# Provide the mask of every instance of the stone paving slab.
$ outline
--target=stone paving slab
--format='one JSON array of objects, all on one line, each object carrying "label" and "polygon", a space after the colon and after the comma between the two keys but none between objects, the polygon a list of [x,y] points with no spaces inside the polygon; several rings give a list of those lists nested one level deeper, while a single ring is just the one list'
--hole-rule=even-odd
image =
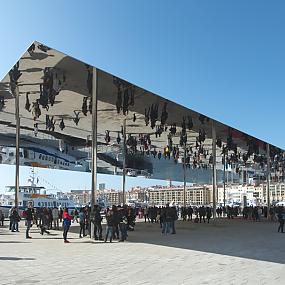
[{"label": "stone paving slab", "polygon": [[[7,228],[0,228],[0,284],[124,284],[234,284],[285,284],[285,251],[284,246],[285,234],[277,234],[277,224],[264,222],[256,223],[249,221],[235,220],[231,221],[224,220],[211,224],[196,224],[189,222],[178,222],[176,235],[162,235],[158,224],[137,223],[135,232],[129,232],[128,242],[122,243],[115,242],[111,243],[94,242],[87,238],[79,239],[77,233],[69,233],[71,244],[64,244],[61,232],[51,231],[52,235],[41,236],[38,229],[33,227],[31,231],[32,240],[26,240],[23,224],[20,228],[20,233],[10,233]],[[79,228],[72,226],[72,232],[76,232]]]}]

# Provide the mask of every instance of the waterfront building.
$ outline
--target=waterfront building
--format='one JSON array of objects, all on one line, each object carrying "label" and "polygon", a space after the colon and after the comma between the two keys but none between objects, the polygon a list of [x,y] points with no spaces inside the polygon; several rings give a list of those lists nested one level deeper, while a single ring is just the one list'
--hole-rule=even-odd
[{"label": "waterfront building", "polygon": [[[149,187],[147,190],[148,203],[156,205],[165,205],[166,203],[170,203],[176,205],[183,205],[183,186],[177,186],[171,185],[173,186],[168,186],[162,187],[164,186]],[[209,186],[186,186],[186,205],[206,205],[210,204],[211,200],[211,192]]]}]

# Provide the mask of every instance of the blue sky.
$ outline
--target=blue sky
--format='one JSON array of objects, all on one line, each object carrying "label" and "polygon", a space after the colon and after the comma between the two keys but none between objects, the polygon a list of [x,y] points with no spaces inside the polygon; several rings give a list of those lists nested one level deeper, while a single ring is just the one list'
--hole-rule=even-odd
[{"label": "blue sky", "polygon": [[[52,47],[128,80],[138,85],[197,111],[201,112],[285,149],[285,137],[283,123],[284,104],[285,48],[285,5],[285,1],[245,0],[236,1],[226,0],[215,0],[193,1],[189,0],[171,1],[167,0],[77,1],[28,1],[16,0],[12,1],[1,1],[1,37],[0,54],[1,58],[0,77],[3,77],[32,41],[38,40]],[[82,189],[90,185],[88,173],[81,176],[64,174],[69,184],[62,183],[62,175],[43,172],[47,179],[53,181],[55,185],[76,188],[78,184],[78,176],[82,182]],[[13,169],[1,166],[0,190],[6,184],[14,183]],[[107,186],[120,188],[120,178],[106,177],[99,176],[99,181],[108,180]],[[128,186],[135,184],[154,184],[151,180],[128,179]],[[21,179],[26,180],[27,170],[21,170]]]}]

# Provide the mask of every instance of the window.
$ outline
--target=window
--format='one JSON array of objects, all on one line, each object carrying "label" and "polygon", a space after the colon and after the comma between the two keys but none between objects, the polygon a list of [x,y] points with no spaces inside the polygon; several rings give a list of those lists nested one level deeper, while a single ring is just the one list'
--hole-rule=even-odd
[{"label": "window", "polygon": [[39,208],[41,205],[41,203],[39,201],[38,204]]}]

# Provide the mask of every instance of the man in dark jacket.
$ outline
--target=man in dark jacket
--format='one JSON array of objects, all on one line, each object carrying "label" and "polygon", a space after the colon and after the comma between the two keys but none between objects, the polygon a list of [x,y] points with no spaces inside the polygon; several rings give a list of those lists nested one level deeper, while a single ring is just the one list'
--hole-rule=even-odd
[{"label": "man in dark jacket", "polygon": [[175,223],[176,220],[178,220],[178,216],[176,207],[174,205],[171,209],[171,228],[172,232],[170,233],[175,234],[176,234]]},{"label": "man in dark jacket", "polygon": [[173,212],[174,211],[170,208],[168,203],[167,202],[165,209],[164,207],[163,215],[163,219],[164,221],[162,231],[163,234],[167,234],[171,232],[169,231],[172,231]]},{"label": "man in dark jacket", "polygon": [[100,212],[100,207],[97,205],[95,205],[94,222],[94,234],[95,240],[103,240],[102,235],[102,226],[101,221],[102,223],[102,218]]},{"label": "man in dark jacket", "polygon": [[279,223],[278,232],[284,233],[284,226],[285,218],[285,214],[283,209],[281,209],[278,214],[278,221]]},{"label": "man in dark jacket", "polygon": [[32,225],[33,217],[34,213],[34,209],[32,203],[29,203],[28,208],[26,211],[26,239],[28,239],[33,238],[29,235],[29,231]]}]

